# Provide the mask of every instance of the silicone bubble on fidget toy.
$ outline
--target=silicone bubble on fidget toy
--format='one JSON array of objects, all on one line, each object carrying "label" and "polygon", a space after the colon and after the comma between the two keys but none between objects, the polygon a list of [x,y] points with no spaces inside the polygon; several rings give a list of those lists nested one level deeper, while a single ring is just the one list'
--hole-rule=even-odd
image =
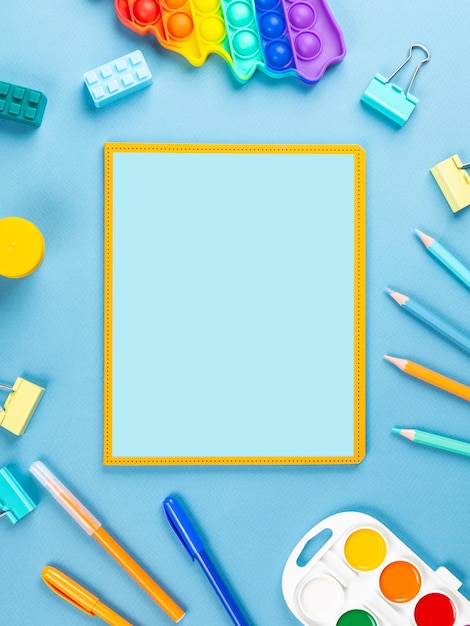
[{"label": "silicone bubble on fidget toy", "polygon": [[115,9],[118,17],[124,25],[141,35],[153,34],[163,47],[179,53],[195,66],[201,66],[211,52],[218,54],[228,62],[235,77],[241,82],[246,82],[258,68],[272,77],[295,76],[305,83],[317,83],[330,65],[340,62],[346,52],[343,36],[325,0],[115,0]]},{"label": "silicone bubble on fidget toy", "polygon": [[[308,532],[297,545],[289,557],[283,572],[282,587],[285,600],[291,611],[302,624],[309,626],[462,626],[470,623],[470,603],[457,591],[461,584],[446,568],[441,567],[434,571],[380,522],[368,515],[354,512],[345,512],[328,517]],[[314,550],[316,540],[323,544],[308,561],[308,543]]]}]

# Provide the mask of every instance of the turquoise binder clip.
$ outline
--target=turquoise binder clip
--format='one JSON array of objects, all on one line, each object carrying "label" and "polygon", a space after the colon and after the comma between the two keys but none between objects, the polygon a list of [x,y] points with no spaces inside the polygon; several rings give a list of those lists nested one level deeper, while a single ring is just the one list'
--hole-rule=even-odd
[{"label": "turquoise binder clip", "polygon": [[[420,44],[412,44],[409,51],[409,55],[401,65],[387,78],[377,73],[361,97],[361,101],[370,106],[400,126],[403,126],[415,109],[418,99],[410,93],[413,84],[417,74],[422,65],[430,60],[430,54],[427,48]],[[406,92],[402,88],[395,84],[390,82],[393,77],[411,60],[414,48],[421,48],[427,56],[418,63]]]},{"label": "turquoise binder clip", "polygon": [[10,471],[6,465],[0,469],[0,517],[6,516],[13,525],[36,508],[36,504]]}]

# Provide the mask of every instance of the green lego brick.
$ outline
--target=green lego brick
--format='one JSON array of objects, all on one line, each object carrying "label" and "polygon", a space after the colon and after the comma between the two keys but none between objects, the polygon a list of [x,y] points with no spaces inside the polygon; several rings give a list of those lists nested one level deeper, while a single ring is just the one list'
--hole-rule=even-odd
[{"label": "green lego brick", "polygon": [[15,121],[38,127],[41,125],[42,120],[47,101],[46,96],[39,91],[16,85],[2,81],[0,81],[0,119]]}]

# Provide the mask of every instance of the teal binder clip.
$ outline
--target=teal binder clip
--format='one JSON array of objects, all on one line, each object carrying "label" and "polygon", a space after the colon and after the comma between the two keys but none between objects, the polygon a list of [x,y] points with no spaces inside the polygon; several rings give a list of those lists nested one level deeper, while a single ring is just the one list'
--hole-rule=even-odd
[{"label": "teal binder clip", "polygon": [[[403,126],[415,109],[418,99],[410,93],[413,84],[417,74],[422,65],[430,60],[430,54],[427,48],[420,44],[412,44],[409,51],[409,55],[401,65],[387,78],[377,73],[361,97],[361,101],[370,106],[400,126]],[[390,82],[393,77],[411,60],[414,48],[421,48],[427,56],[418,63],[406,92],[402,88],[395,84]]]},{"label": "teal binder clip", "polygon": [[36,508],[36,504],[10,471],[6,465],[0,469],[0,517],[6,516],[13,525]]}]

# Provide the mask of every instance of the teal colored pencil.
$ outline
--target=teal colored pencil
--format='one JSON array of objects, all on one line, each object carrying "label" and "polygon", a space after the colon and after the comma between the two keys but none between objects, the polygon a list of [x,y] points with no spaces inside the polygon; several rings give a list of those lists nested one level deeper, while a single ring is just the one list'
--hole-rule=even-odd
[{"label": "teal colored pencil", "polygon": [[401,308],[443,336],[451,341],[466,352],[470,353],[470,337],[466,335],[455,327],[449,322],[445,320],[426,308],[422,305],[409,297],[398,292],[387,289],[387,293],[401,306]]},{"label": "teal colored pencil", "polygon": [[470,456],[470,442],[467,442],[436,434],[416,429],[409,429],[393,428],[392,432],[408,439],[412,442],[463,455]]},{"label": "teal colored pencil", "polygon": [[430,236],[425,234],[418,230],[414,231],[423,244],[428,252],[454,275],[458,279],[470,289],[470,270],[435,239]]}]

